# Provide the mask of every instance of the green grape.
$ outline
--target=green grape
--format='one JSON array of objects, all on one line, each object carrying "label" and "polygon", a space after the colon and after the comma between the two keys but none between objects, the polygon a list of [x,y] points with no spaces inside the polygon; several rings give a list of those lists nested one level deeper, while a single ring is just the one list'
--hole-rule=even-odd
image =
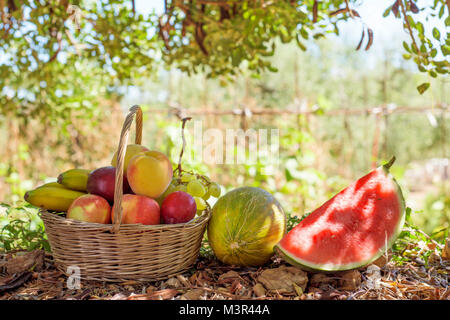
[{"label": "green grape", "polygon": [[166,190],[161,196],[156,199],[155,200],[159,203],[157,204],[161,205],[164,199],[171,193],[175,191],[175,184],[174,186],[171,182]]},{"label": "green grape", "polygon": [[195,179],[196,177],[194,175],[187,173],[183,174],[181,177],[181,181],[184,182],[188,182]]},{"label": "green grape", "polygon": [[210,194],[211,195],[216,198],[218,198],[220,196],[221,192],[220,186],[216,183],[214,182],[212,183],[211,183],[208,189]]},{"label": "green grape", "polygon": [[200,181],[196,180],[191,180],[187,185],[187,192],[193,196],[196,197],[201,197],[205,195],[207,191],[206,189]]},{"label": "green grape", "polygon": [[175,186],[179,184],[180,182],[180,178],[178,177],[173,177],[171,183],[171,184]]},{"label": "green grape", "polygon": [[163,194],[164,198],[165,197],[171,193],[175,191],[175,187],[176,187],[175,185],[171,183]]},{"label": "green grape", "polygon": [[196,203],[197,209],[197,211],[206,209],[207,206],[206,201],[199,197],[194,196],[194,199]]},{"label": "green grape", "polygon": [[211,181],[209,177],[205,176],[200,176],[205,180],[206,180],[207,183],[211,183]]},{"label": "green grape", "polygon": [[202,196],[202,199],[207,200],[209,199],[211,195],[210,194],[209,190],[205,191],[207,192]]},{"label": "green grape", "polygon": [[178,184],[180,185],[175,186],[174,191],[182,191],[187,192],[187,188],[186,185],[182,184]]}]

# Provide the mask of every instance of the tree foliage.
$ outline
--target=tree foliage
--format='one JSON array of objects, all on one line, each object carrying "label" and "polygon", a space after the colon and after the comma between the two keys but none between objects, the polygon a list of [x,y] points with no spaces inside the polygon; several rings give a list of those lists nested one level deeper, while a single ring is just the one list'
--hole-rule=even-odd
[{"label": "tree foliage", "polygon": [[[355,19],[361,22],[361,40],[354,48],[358,50],[369,50],[373,42],[374,34],[361,18],[358,12],[359,0],[305,1],[279,0],[165,0],[165,12],[161,14],[155,12],[145,16],[135,12],[134,1],[109,0],[105,1],[59,0],[0,0],[0,102],[2,113],[23,117],[34,116],[43,118],[70,113],[73,109],[92,110],[99,96],[105,96],[122,85],[133,84],[143,76],[149,76],[161,62],[178,68],[188,73],[206,72],[209,77],[231,78],[244,69],[259,73],[265,70],[277,71],[268,58],[275,53],[277,41],[296,42],[300,49],[307,50],[307,40],[323,37],[330,33],[339,34],[339,22]],[[450,26],[450,2],[443,0],[432,0],[420,9],[414,0],[393,0],[393,4],[386,9],[384,16],[391,14],[403,21],[403,26],[411,38],[403,43],[405,50],[404,59],[413,59],[421,72],[426,72],[432,77],[449,73],[450,38],[435,26],[421,22],[418,16],[421,11],[428,16],[444,21],[446,28]],[[417,88],[422,94],[430,85],[426,83]]]}]

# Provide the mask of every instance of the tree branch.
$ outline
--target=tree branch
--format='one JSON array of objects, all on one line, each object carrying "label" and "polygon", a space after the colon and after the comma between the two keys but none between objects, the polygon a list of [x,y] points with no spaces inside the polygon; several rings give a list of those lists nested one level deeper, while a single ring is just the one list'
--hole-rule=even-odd
[{"label": "tree branch", "polygon": [[448,11],[449,17],[450,15],[450,0],[446,0],[446,3]]},{"label": "tree branch", "polygon": [[[400,1],[397,1],[400,5],[403,17],[408,30],[413,43],[414,47],[416,50],[417,54],[420,54],[420,52],[416,42],[413,34],[412,29],[408,20],[406,10],[404,5],[403,0],[398,0]],[[449,0],[447,0],[448,3]]]}]

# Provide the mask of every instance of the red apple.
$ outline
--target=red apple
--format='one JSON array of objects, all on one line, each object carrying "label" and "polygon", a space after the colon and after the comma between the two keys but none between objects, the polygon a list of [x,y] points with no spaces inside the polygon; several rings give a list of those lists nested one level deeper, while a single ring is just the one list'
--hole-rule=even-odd
[{"label": "red apple", "polygon": [[75,199],[72,203],[67,212],[66,218],[87,222],[107,224],[111,222],[111,208],[109,204],[105,199],[100,196],[91,194],[85,194]]},{"label": "red apple", "polygon": [[[121,224],[135,224],[154,225],[160,223],[160,209],[159,205],[155,200],[145,196],[130,194],[124,194],[122,200],[122,215]],[[113,206],[112,215],[112,221],[114,224],[114,208]]]},{"label": "red apple", "polygon": [[[89,193],[98,195],[103,197],[111,203],[114,201],[115,182],[115,178],[116,168],[112,166],[106,166],[94,170],[89,174],[87,184],[87,192]],[[129,193],[130,189],[126,176],[124,174],[123,179],[123,194]]]},{"label": "red apple", "polygon": [[189,221],[194,218],[197,208],[194,198],[189,194],[183,191],[175,191],[167,196],[163,201],[161,205],[161,215],[164,223],[169,224],[184,223]]}]

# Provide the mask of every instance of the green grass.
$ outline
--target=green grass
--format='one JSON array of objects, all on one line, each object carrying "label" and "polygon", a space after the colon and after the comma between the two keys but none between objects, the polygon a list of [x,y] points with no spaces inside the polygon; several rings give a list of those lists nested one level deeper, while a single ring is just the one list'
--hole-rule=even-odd
[{"label": "green grass", "polygon": [[44,249],[50,252],[50,248],[45,230],[44,224],[38,214],[39,209],[28,204],[20,203],[12,206],[1,202],[0,207],[0,251],[8,251],[25,250],[29,251],[37,249]]}]

